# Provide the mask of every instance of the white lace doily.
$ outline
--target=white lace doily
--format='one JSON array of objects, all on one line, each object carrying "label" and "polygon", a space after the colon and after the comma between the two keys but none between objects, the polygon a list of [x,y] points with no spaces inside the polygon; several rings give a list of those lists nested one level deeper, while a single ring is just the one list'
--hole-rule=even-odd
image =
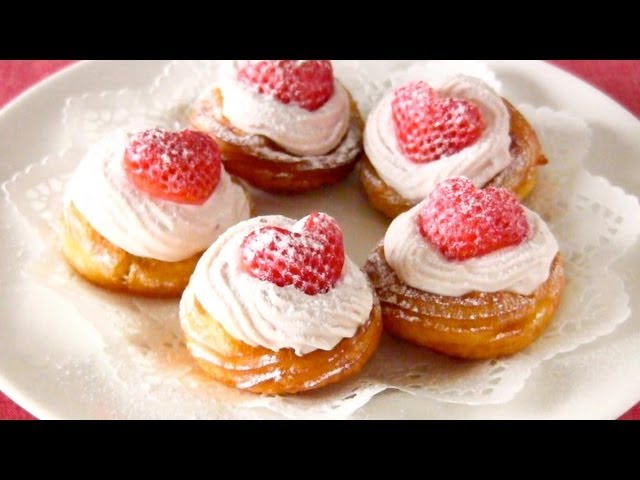
[{"label": "white lace doily", "polygon": [[[538,187],[527,203],[544,216],[558,239],[565,257],[568,281],[560,309],[548,330],[530,348],[509,358],[491,361],[467,362],[453,360],[386,337],[374,358],[358,378],[309,394],[287,397],[259,396],[226,388],[204,377],[188,355],[178,323],[178,300],[148,300],[107,293],[87,284],[69,269],[59,252],[57,236],[64,183],[90,144],[106,132],[115,128],[138,129],[155,126],[178,127],[184,124],[188,103],[212,83],[218,62],[171,62],[148,89],[139,91],[126,90],[69,98],[62,116],[68,148],[18,173],[4,185],[4,202],[10,202],[37,232],[46,248],[37,256],[31,255],[24,263],[24,274],[53,289],[74,305],[102,336],[104,348],[114,371],[131,394],[126,416],[134,418],[180,418],[259,417],[265,408],[291,418],[327,418],[348,416],[378,393],[390,388],[447,402],[470,404],[493,404],[509,401],[524,385],[532,370],[541,362],[607,334],[630,315],[629,300],[622,280],[610,266],[637,241],[640,230],[640,207],[636,198],[587,171],[581,166],[589,150],[590,130],[582,120],[568,113],[526,105],[518,105],[538,133],[551,164],[541,169]],[[482,77],[499,90],[501,82],[487,67],[476,62],[336,61],[335,72],[355,97],[364,115],[388,87],[410,79],[431,78],[443,71],[458,71]],[[269,197],[271,207],[289,199]],[[317,194],[301,202],[312,206]],[[371,238],[372,248],[379,238]]]}]

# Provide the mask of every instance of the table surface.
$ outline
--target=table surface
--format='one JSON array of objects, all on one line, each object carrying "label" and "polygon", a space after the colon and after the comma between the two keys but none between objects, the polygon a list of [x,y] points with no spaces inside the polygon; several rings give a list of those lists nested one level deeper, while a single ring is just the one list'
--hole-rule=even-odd
[{"label": "table surface", "polygon": [[[564,60],[550,62],[570,72],[598,88],[640,118],[640,60]],[[0,108],[28,88],[55,72],[74,62],[67,60],[24,61],[17,60],[0,60]],[[0,420],[27,420],[35,418],[0,392]],[[640,402],[620,419],[640,420]]]}]

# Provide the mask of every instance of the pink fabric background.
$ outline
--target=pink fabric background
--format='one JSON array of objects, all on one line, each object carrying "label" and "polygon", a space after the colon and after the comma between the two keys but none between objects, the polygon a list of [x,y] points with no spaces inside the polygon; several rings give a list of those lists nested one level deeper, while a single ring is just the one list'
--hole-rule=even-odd
[{"label": "pink fabric background", "polygon": [[[610,61],[594,60],[575,61],[571,60],[564,60],[550,62],[585,80],[606,93],[633,113],[636,117],[640,117],[640,61],[636,60],[631,61],[615,60]],[[34,84],[71,63],[73,61],[61,60],[33,61],[12,61],[0,60],[0,108],[16,96]],[[34,419],[34,417],[21,408],[0,392],[0,420],[19,420]],[[625,414],[621,419],[640,420],[640,402],[635,407]]]}]

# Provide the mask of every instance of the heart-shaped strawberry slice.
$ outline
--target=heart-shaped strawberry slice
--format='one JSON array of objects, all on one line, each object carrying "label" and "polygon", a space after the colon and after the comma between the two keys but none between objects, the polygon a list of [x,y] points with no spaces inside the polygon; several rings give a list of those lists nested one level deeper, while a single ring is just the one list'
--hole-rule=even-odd
[{"label": "heart-shaped strawberry slice", "polygon": [[399,149],[408,159],[415,163],[425,163],[437,160],[444,156],[450,156],[475,143],[481,135],[484,128],[484,123],[479,108],[472,103],[461,99],[439,97],[438,93],[422,81],[410,83],[396,90],[392,102],[392,116]]},{"label": "heart-shaped strawberry slice", "polygon": [[331,98],[334,92],[334,78],[331,63],[326,60],[263,60],[261,61],[249,61],[238,71],[238,78],[241,82],[254,88],[258,93],[272,96],[285,105],[291,103],[310,111],[316,111]]},{"label": "heart-shaped strawberry slice", "polygon": [[125,150],[124,165],[129,179],[141,190],[153,197],[178,203],[199,205],[205,202],[215,190],[219,182],[221,174],[221,156],[217,144],[208,136],[200,132],[186,130],[179,132],[173,132],[156,129],[152,129],[135,134]]},{"label": "heart-shaped strawberry slice", "polygon": [[336,220],[325,213],[313,213],[303,222],[299,222],[290,230],[269,226],[261,228],[249,234],[243,241],[241,248],[241,265],[247,273],[256,278],[273,283],[281,287],[291,285],[309,295],[314,295],[327,292],[333,288],[342,275],[345,258],[342,230]]},{"label": "heart-shaped strawberry slice", "polygon": [[436,247],[446,259],[460,261],[482,256],[500,249],[522,243],[529,236],[529,225],[523,208],[513,193],[505,189],[490,187],[483,190],[477,189],[469,179],[462,177],[456,177],[440,183],[428,198],[418,216],[419,230],[424,239]]}]

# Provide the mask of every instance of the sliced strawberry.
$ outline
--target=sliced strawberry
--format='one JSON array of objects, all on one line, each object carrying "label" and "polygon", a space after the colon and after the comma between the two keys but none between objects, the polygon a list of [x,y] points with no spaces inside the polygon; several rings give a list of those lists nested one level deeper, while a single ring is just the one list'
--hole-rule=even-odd
[{"label": "sliced strawberry", "polygon": [[221,174],[221,156],[217,144],[206,134],[189,130],[174,132],[152,129],[135,134],[125,151],[124,166],[129,179],[141,190],[155,198],[185,204],[199,205],[205,202],[215,190],[219,182]]},{"label": "sliced strawberry", "polygon": [[396,136],[400,150],[408,159],[415,163],[425,163],[437,160],[444,156],[450,156],[475,143],[481,135],[484,128],[484,124],[479,108],[465,100],[439,97],[436,91],[423,82],[412,82],[396,90],[392,102],[392,114]]},{"label": "sliced strawberry", "polygon": [[330,62],[326,60],[264,60],[249,62],[238,72],[238,79],[245,84],[249,85],[261,94],[271,95],[283,104],[292,103],[310,111],[316,111],[331,98],[334,92],[334,80],[332,67]]},{"label": "sliced strawberry", "polygon": [[345,259],[342,230],[336,220],[325,213],[312,213],[303,224],[297,223],[292,230],[267,226],[250,233],[244,240],[241,247],[241,264],[247,273],[256,278],[273,283],[281,287],[291,285],[309,295],[314,295],[327,292],[332,289],[341,277]]},{"label": "sliced strawberry", "polygon": [[490,187],[483,190],[477,189],[469,179],[462,177],[457,177],[441,182],[428,198],[418,216],[419,228],[423,237],[440,251],[447,259],[460,261],[482,256],[497,250],[522,243],[529,235],[529,225],[523,208],[513,193],[505,189]]}]

